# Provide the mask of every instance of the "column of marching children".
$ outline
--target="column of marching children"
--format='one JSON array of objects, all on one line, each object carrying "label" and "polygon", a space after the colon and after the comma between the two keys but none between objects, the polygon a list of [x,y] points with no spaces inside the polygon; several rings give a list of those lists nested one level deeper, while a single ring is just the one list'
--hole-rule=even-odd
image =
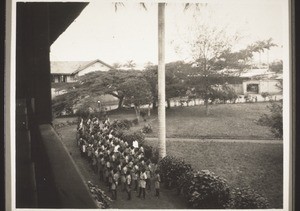
[{"label": "column of marching children", "polygon": [[155,196],[159,197],[161,180],[158,168],[157,167],[157,163],[152,162],[150,158],[146,158],[145,155],[143,146],[139,146],[139,143],[133,139],[131,145],[116,136],[108,118],[102,122],[98,118],[94,117],[94,118],[85,120],[81,118],[78,125],[77,132],[77,144],[80,150],[82,156],[88,160],[93,170],[98,176],[100,181],[104,182],[107,186],[113,200],[117,199],[118,191],[127,191],[127,199],[131,201],[131,194],[132,190],[138,193],[137,197],[145,199],[146,189],[150,192],[154,182],[155,192]]}]

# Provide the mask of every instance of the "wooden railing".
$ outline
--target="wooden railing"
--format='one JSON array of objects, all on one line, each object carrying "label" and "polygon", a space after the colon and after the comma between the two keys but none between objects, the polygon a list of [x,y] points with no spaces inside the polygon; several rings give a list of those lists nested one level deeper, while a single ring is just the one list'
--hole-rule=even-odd
[{"label": "wooden railing", "polygon": [[[25,137],[31,139],[24,143],[24,136],[18,135],[16,142],[21,144],[24,147],[17,149],[17,157],[24,154],[24,148],[31,153],[29,157],[23,157],[29,160],[33,164],[34,168],[28,176],[29,177],[18,177],[18,173],[22,174],[26,166],[23,165],[24,159],[17,159],[17,178],[19,178],[16,185],[17,189],[16,208],[23,208],[97,208],[97,205],[89,191],[87,183],[82,176],[60,138],[53,128],[51,124],[46,124],[38,125],[35,120],[34,108],[32,106],[32,100],[28,100],[26,108],[26,119],[29,125],[25,127],[31,136]],[[35,194],[35,200],[27,199],[27,196],[33,195]],[[28,183],[32,183],[34,187],[32,188],[28,188]],[[21,115],[17,114],[17,120]],[[29,182],[32,178],[35,182]],[[17,134],[19,129],[17,127]],[[29,175],[35,175],[33,177]]]}]

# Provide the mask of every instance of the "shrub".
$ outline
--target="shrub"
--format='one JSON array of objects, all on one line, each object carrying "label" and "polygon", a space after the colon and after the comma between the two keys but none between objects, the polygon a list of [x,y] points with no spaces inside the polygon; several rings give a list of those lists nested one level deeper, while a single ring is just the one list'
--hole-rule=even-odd
[{"label": "shrub", "polygon": [[122,120],[114,120],[111,125],[111,127],[115,129],[116,130],[126,130],[130,129],[131,125],[132,127],[132,122],[129,120],[126,119]]},{"label": "shrub", "polygon": [[131,146],[133,141],[138,141],[139,145],[139,146],[144,144],[145,139],[145,135],[140,131],[124,131],[120,137],[121,139],[125,141]]},{"label": "shrub", "polygon": [[75,114],[80,117],[84,119],[87,119],[90,115],[90,111],[89,110],[80,108],[80,109],[77,110]]},{"label": "shrub", "polygon": [[82,118],[85,119],[96,117],[101,120],[103,120],[106,115],[106,111],[103,110],[99,111],[95,111],[89,108],[85,107],[81,107],[76,111],[75,115],[77,115],[77,116]]},{"label": "shrub", "polygon": [[264,99],[264,101],[266,101],[266,97],[270,96],[271,95],[267,92],[262,92],[261,95]]},{"label": "shrub", "polygon": [[138,125],[139,123],[138,119],[136,118],[137,119],[133,119],[132,122],[133,125]]},{"label": "shrub", "polygon": [[255,100],[254,99],[251,95],[247,94],[244,96],[244,98],[246,103],[251,103]]},{"label": "shrub", "polygon": [[192,172],[188,172],[185,176],[185,182],[183,185],[183,193],[185,197],[187,203],[189,207],[199,209],[219,209],[226,208],[230,198],[230,190],[225,179],[222,178],[207,170],[203,171]]},{"label": "shrub", "polygon": [[162,180],[165,184],[167,188],[171,188],[178,187],[179,183],[178,182],[180,177],[187,172],[192,170],[191,165],[184,162],[184,160],[176,158],[168,155],[162,159],[159,163],[159,167],[161,174]]},{"label": "shrub", "polygon": [[231,193],[231,198],[228,204],[227,208],[232,209],[264,209],[269,208],[269,203],[267,199],[248,187],[240,189],[239,188],[233,189]]},{"label": "shrub", "polygon": [[282,124],[283,119],[282,114],[282,102],[280,103],[272,102],[271,104],[266,107],[270,110],[270,114],[263,114],[259,119],[257,122],[259,125],[266,126],[270,127],[271,131],[275,136],[275,137],[282,138],[283,134],[283,122]]},{"label": "shrub", "polygon": [[112,199],[106,195],[104,191],[99,188],[98,186],[93,184],[92,182],[88,181],[87,185],[88,185],[90,191],[92,196],[96,202],[98,207],[102,209],[109,208],[110,206],[110,202],[112,202]]},{"label": "shrub", "polygon": [[147,134],[148,133],[152,133],[153,132],[152,128],[150,124],[148,124],[144,125],[144,127],[142,128],[142,132]]},{"label": "shrub", "polygon": [[155,148],[146,144],[143,144],[143,145],[145,156],[146,159],[150,159],[152,162],[157,163],[159,159],[159,153],[157,149],[158,148]]}]

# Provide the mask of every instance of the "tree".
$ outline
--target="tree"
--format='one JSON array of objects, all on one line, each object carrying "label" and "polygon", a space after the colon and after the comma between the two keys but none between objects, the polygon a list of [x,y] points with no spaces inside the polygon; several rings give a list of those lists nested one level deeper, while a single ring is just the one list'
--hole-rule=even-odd
[{"label": "tree", "polygon": [[158,3],[158,120],[159,130],[158,134],[159,144],[159,156],[162,158],[166,156],[166,130],[165,103],[165,3]]},{"label": "tree", "polygon": [[265,51],[266,49],[267,51],[267,59],[268,61],[267,62],[269,66],[269,51],[271,47],[274,47],[278,45],[274,43],[273,42],[272,38],[270,38],[266,40],[260,40],[255,42],[255,43],[250,46],[252,51],[254,52],[258,52],[259,54],[259,62],[261,65],[261,53]]},{"label": "tree", "polygon": [[121,86],[122,89],[124,94],[125,104],[130,105],[128,106],[134,105],[134,107],[138,121],[141,113],[141,106],[150,104],[152,101],[152,95],[150,89],[150,87],[147,82],[143,78],[139,77],[131,77],[133,78],[128,78]]},{"label": "tree", "polygon": [[[166,3],[158,3],[158,114],[159,130],[158,134],[159,144],[159,156],[162,158],[166,156],[166,145],[165,138],[166,140],[165,121],[165,9]],[[190,5],[196,5],[197,9],[199,4],[185,4],[185,8],[187,9]],[[146,7],[144,3],[140,3],[141,6],[145,9],[146,9]],[[115,3],[115,7],[117,8],[117,3]]]},{"label": "tree", "polygon": [[[241,49],[237,51],[233,51],[233,47],[238,43],[239,35],[228,35],[225,29],[210,25],[204,22],[199,22],[195,27],[191,37],[188,42],[190,49],[190,54],[193,59],[196,71],[189,75],[188,80],[190,85],[192,85],[193,92],[204,100],[206,108],[206,115],[209,115],[209,101],[216,97],[212,95],[217,95],[221,94],[212,88],[217,85],[222,85],[228,81],[229,77],[239,73],[246,68],[251,67],[249,63],[253,57],[253,52],[260,52],[273,46],[272,39],[258,41],[248,46],[244,49]],[[231,69],[235,69],[239,71],[230,72]],[[231,92],[235,96],[233,92]]]},{"label": "tree", "polygon": [[124,67],[128,68],[132,70],[136,67],[136,63],[132,60],[127,61],[124,65]]},{"label": "tree", "polygon": [[113,63],[112,67],[115,69],[120,69],[122,66],[120,63],[116,62],[114,63]]},{"label": "tree", "polygon": [[88,74],[83,78],[81,78],[79,83],[87,85],[90,91],[97,93],[101,92],[105,94],[109,94],[119,99],[118,108],[119,109],[121,109],[123,104],[124,97],[124,93],[122,88],[122,84],[128,80],[126,79],[133,77],[141,75],[141,71],[132,70],[128,71],[120,70],[111,70],[107,72],[96,72],[93,74]]},{"label": "tree", "polygon": [[174,62],[171,62],[167,64],[166,65],[166,77],[165,81],[166,87],[166,96],[167,108],[170,109],[170,102],[172,98],[181,97],[185,97],[187,93],[188,87],[186,83],[185,83],[188,72],[189,74],[190,68],[190,64],[187,64],[182,61],[178,61]]},{"label": "tree", "polygon": [[72,109],[74,104],[80,100],[81,93],[76,91],[72,91],[72,89],[70,92],[57,96],[52,100],[52,111],[54,116],[58,116],[60,115],[62,111]]},{"label": "tree", "polygon": [[275,61],[270,64],[269,67],[270,70],[276,73],[282,73],[283,71],[283,61],[281,60],[279,61]]},{"label": "tree", "polygon": [[157,65],[150,65],[152,66],[147,65],[143,73],[143,76],[148,83],[150,87],[150,90],[152,94],[152,107],[153,109],[157,109],[158,93],[158,72]]},{"label": "tree", "polygon": [[274,43],[273,42],[272,38],[268,38],[270,39],[265,40],[265,44],[264,47],[267,51],[267,63],[269,67],[269,51],[271,47],[275,47],[278,45]]},{"label": "tree", "polygon": [[231,39],[226,33],[224,29],[218,29],[217,27],[208,25],[204,23],[200,23],[195,29],[195,33],[191,41],[188,41],[190,48],[191,56],[192,56],[198,70],[196,74],[195,73],[192,82],[200,78],[202,83],[194,83],[195,86],[194,89],[198,95],[204,99],[206,108],[206,115],[209,115],[209,109],[208,105],[209,101],[209,96],[213,91],[211,86],[215,84],[214,79],[217,77],[214,77],[219,69],[219,64],[225,56],[226,55],[231,52],[232,44],[235,39]]},{"label": "tree", "polygon": [[64,95],[60,95],[53,99],[53,109],[55,113],[59,113],[66,108],[72,108],[77,105],[84,104],[84,102],[91,102],[89,103],[97,102],[101,96],[106,94],[114,96],[118,99],[118,109],[122,109],[124,97],[124,92],[122,89],[122,84],[130,78],[142,75],[141,71],[131,70],[109,70],[111,71],[103,72],[99,71],[87,74],[79,77],[77,83],[67,84],[62,88],[67,91]]},{"label": "tree", "polygon": [[[190,70],[190,64],[185,63],[182,61],[178,61],[174,62],[166,63],[165,68],[165,74],[166,100],[169,109],[170,107],[170,100],[173,98],[178,97],[182,97],[186,95],[187,87],[185,83],[185,79]],[[146,67],[145,71],[143,73],[144,78],[147,80],[151,88],[151,92],[153,97],[153,109],[154,107],[155,109],[158,96],[157,95],[158,72],[158,68],[157,65],[151,65]]]},{"label": "tree", "polygon": [[227,69],[231,69],[240,70],[240,72],[245,69],[251,67],[250,61],[253,56],[253,52],[251,46],[250,48],[249,46],[244,49],[242,49],[236,52],[232,52],[232,50],[231,49],[227,49],[221,53],[221,54],[215,62],[214,64],[214,68],[217,69],[222,70],[226,70],[222,73],[226,73],[226,75],[230,75],[230,72],[228,71],[226,72]]}]

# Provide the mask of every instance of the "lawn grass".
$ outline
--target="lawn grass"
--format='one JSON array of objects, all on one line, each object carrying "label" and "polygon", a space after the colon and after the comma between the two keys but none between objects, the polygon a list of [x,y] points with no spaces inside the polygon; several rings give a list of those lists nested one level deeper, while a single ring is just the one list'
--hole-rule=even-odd
[{"label": "lawn grass", "polygon": [[[225,178],[230,186],[233,187],[240,188],[248,186],[255,190],[259,193],[263,195],[269,200],[271,208],[283,208],[283,148],[282,144],[244,143],[231,142],[227,143],[221,142],[207,142],[167,141],[167,154],[182,158],[188,163],[190,163],[195,170],[209,170],[213,172],[217,175]],[[151,140],[147,140],[147,143],[155,147],[158,145],[157,141]]]},{"label": "lawn grass", "polygon": [[[283,208],[283,148],[282,144],[259,143],[243,142],[224,142],[180,141],[167,141],[167,154],[182,158],[188,163],[190,163],[195,170],[209,170],[213,172],[217,175],[225,178],[230,186],[242,188],[248,186],[265,196],[269,200],[271,208]],[[75,141],[76,131],[76,126],[72,125],[57,129],[62,137],[65,144],[86,180],[90,180],[99,185],[99,183],[85,160],[81,158]],[[165,196],[171,199],[164,198],[164,202],[160,201],[158,205],[144,204],[134,205],[126,203],[126,200],[119,201],[113,206],[116,208],[135,208],[135,206],[142,208],[148,207],[153,208],[184,208],[184,205],[174,198],[169,193]],[[146,143],[156,147],[158,144],[156,140],[146,140]],[[146,203],[151,202],[146,200]],[[169,204],[174,202],[174,205]]]},{"label": "lawn grass", "polygon": [[[205,116],[205,109],[204,105],[188,107],[176,107],[166,110],[166,133],[167,137],[171,137],[178,138],[182,137],[187,138],[219,138],[242,139],[274,139],[274,135],[270,131],[268,127],[257,125],[256,122],[262,114],[269,112],[267,108],[268,103],[248,103],[244,104],[218,104],[210,106],[210,116]],[[142,128],[145,123],[150,123],[154,132],[146,135],[150,137],[157,137],[158,131],[157,113],[153,112],[146,122],[141,121],[140,125],[132,128],[134,130]],[[113,112],[109,115],[111,119],[135,119],[135,114],[133,110],[128,110],[121,112],[119,111]]]},{"label": "lawn grass", "polygon": [[[244,143],[231,142],[227,143],[221,142],[194,142],[175,141],[173,142],[167,141],[167,153],[174,156],[184,158],[186,162],[192,164],[194,169],[202,170],[207,169],[212,171],[217,175],[224,177],[232,187],[242,187],[249,186],[261,194],[267,197],[272,208],[282,208],[283,204],[283,148],[282,144]],[[253,139],[272,139],[274,138],[268,127],[263,127],[256,124],[256,122],[262,114],[269,111],[266,107],[269,103],[251,103],[247,104],[226,104],[212,105],[210,109],[211,115],[205,116],[205,106],[183,107],[176,107],[166,111],[166,125],[167,137],[188,138],[200,138]],[[127,110],[125,111],[114,111],[109,114],[110,119],[135,119],[135,114],[133,110]],[[146,123],[151,123],[153,131],[149,136],[156,137],[158,128],[157,115],[153,113]],[[138,126],[133,127],[132,130],[140,129],[144,124],[142,121]],[[151,141],[147,140],[148,143],[157,146],[154,140]],[[66,133],[74,133],[75,130],[69,132],[62,129]],[[59,122],[64,120],[58,119],[53,122]],[[69,120],[66,117],[65,121]]]}]

